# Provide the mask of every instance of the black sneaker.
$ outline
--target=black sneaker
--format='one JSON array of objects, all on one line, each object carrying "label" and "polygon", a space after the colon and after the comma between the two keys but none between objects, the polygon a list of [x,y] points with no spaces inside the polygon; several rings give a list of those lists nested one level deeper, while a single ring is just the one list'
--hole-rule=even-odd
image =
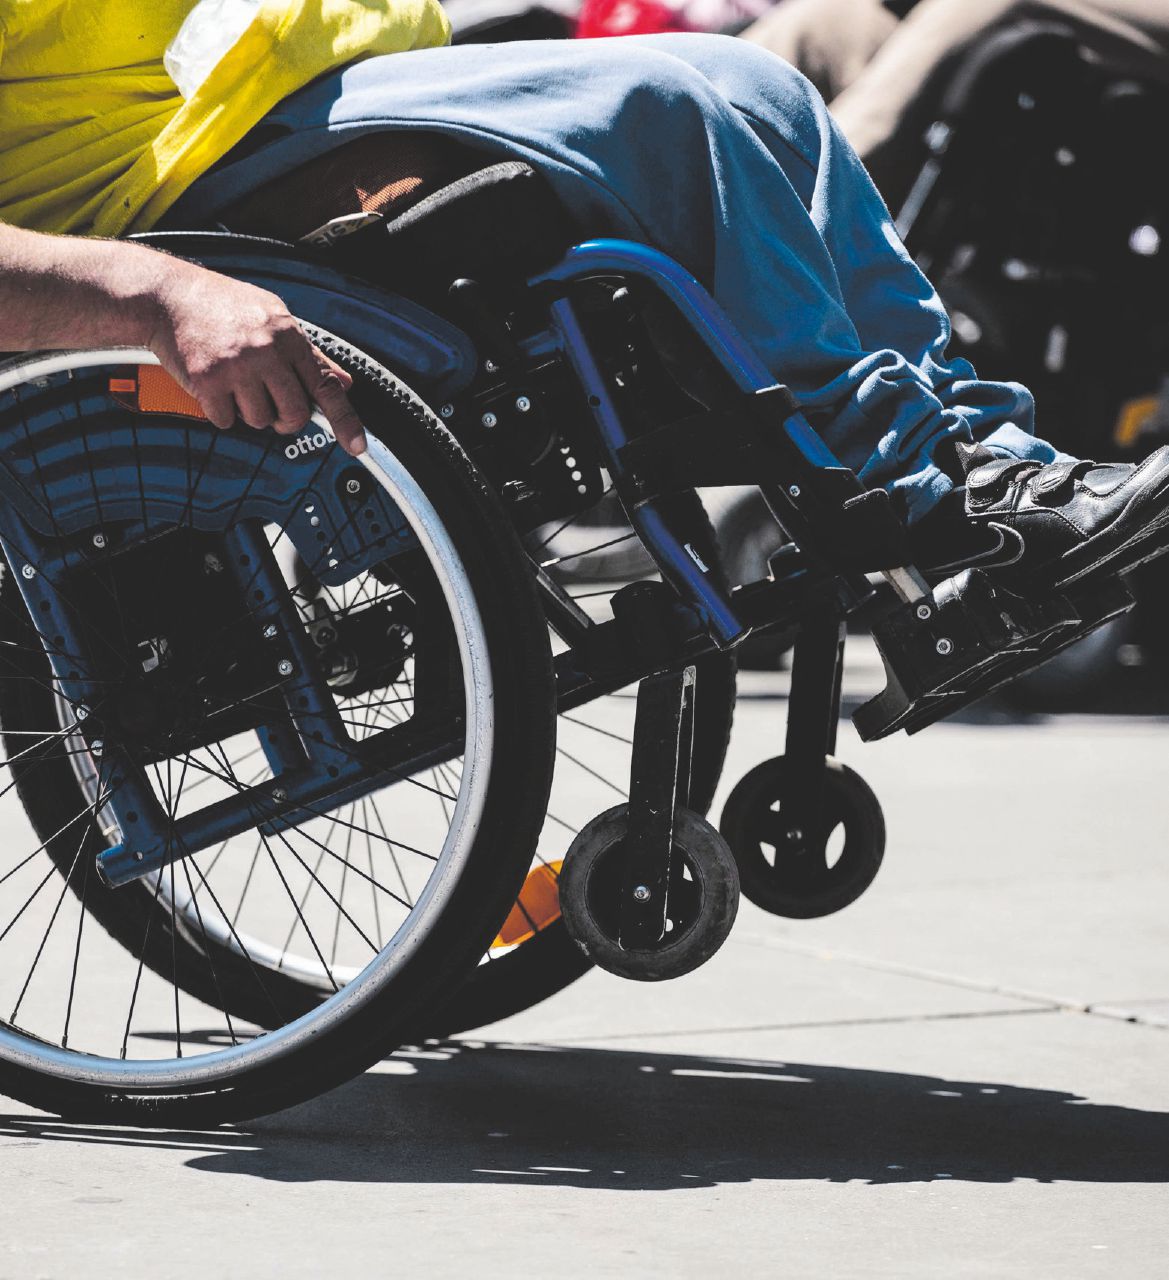
[{"label": "black sneaker", "polygon": [[999,457],[980,445],[957,446],[958,455],[965,472],[965,484],[909,531],[917,563],[937,579],[973,566],[992,570],[1012,587],[1053,592],[1088,583],[1101,575],[1119,575],[1169,550],[1169,446],[1162,447],[1139,464],[1099,464],[1085,459],[1047,464]]}]

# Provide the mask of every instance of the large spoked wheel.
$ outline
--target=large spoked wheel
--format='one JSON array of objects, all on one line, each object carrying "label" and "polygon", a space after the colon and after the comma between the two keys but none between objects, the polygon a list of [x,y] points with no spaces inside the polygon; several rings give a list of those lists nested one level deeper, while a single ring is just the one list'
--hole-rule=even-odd
[{"label": "large spoked wheel", "polygon": [[[342,523],[317,545],[297,544],[306,580],[257,604],[252,573],[228,559],[246,533],[260,561],[279,561],[290,525],[268,506],[258,517],[251,501],[289,459],[285,440],[238,430],[221,436],[206,424],[124,414],[105,393],[116,355],[25,360],[0,372],[0,423],[30,447],[3,475],[5,567],[0,603],[0,726],[6,755],[0,787],[0,1090],[60,1115],[186,1125],[252,1116],[305,1099],[358,1073],[390,1049],[476,965],[519,891],[545,811],[554,741],[554,694],[545,625],[518,542],[504,514],[446,430],[404,386],[353,349],[315,332],[312,337],[355,376],[354,406],[385,442],[363,473],[322,438],[292,485],[301,530],[317,526],[317,495],[353,494],[352,524],[370,508],[364,482],[392,500],[403,549],[338,582]],[[102,883],[96,859],[136,847],[126,793],[136,779],[170,823],[168,843],[248,805],[249,823],[116,889]],[[48,498],[57,473],[42,467],[35,446],[47,413],[58,444],[72,431],[93,467],[61,529]],[[187,499],[160,515],[151,486],[160,439],[184,441]],[[332,750],[340,791],[305,801],[293,787],[303,760],[324,743]],[[291,669],[329,691],[314,723],[285,689],[286,650],[309,656]],[[227,508],[202,496],[227,483],[250,448],[255,460]],[[28,554],[27,528],[13,511],[55,521],[35,539],[46,560]],[[60,636],[45,621],[66,616],[76,630]],[[116,472],[122,436],[134,443]]]}]

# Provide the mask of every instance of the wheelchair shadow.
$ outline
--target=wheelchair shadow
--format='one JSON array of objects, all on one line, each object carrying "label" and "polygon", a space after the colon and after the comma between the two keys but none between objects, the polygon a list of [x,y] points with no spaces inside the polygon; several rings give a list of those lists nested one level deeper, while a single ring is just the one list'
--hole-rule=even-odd
[{"label": "wheelchair shadow", "polygon": [[190,1169],[288,1183],[340,1182],[530,1185],[620,1190],[680,1190],[762,1180],[806,1179],[884,1184],[943,1180],[1006,1184],[1017,1179],[1097,1183],[1169,1181],[1169,1114],[1090,1102],[1069,1092],[809,1064],[593,1049],[455,1042],[407,1050],[333,1093],[252,1125],[199,1131],[136,1130],[0,1115],[0,1142],[56,1141],[190,1151]]}]

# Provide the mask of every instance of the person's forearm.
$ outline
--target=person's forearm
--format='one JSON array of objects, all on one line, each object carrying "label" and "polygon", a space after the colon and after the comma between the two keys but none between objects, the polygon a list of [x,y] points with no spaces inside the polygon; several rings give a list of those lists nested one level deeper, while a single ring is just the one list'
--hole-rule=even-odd
[{"label": "person's forearm", "polygon": [[180,262],[145,247],[133,244],[40,234],[0,224],[0,350],[21,351],[114,345],[149,346],[161,313],[161,300]]},{"label": "person's forearm", "polygon": [[0,224],[0,352],[120,346],[148,348],[167,372],[199,402],[207,419],[223,430],[239,422],[289,435],[305,428],[315,406],[324,413],[342,447],[356,456],[365,449],[364,427],[345,394],[353,377],[312,345],[279,295],[138,244],[38,234]]}]

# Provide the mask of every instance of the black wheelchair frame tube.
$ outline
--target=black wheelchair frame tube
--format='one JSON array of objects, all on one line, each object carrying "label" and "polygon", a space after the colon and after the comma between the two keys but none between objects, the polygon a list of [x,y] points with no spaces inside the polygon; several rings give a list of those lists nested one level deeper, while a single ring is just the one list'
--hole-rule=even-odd
[{"label": "black wheelchair frame tube", "polygon": [[639,686],[630,769],[628,840],[625,852],[619,919],[619,939],[624,950],[652,947],[666,935],[676,811],[688,805],[693,748],[695,669],[691,667],[647,677]]}]

